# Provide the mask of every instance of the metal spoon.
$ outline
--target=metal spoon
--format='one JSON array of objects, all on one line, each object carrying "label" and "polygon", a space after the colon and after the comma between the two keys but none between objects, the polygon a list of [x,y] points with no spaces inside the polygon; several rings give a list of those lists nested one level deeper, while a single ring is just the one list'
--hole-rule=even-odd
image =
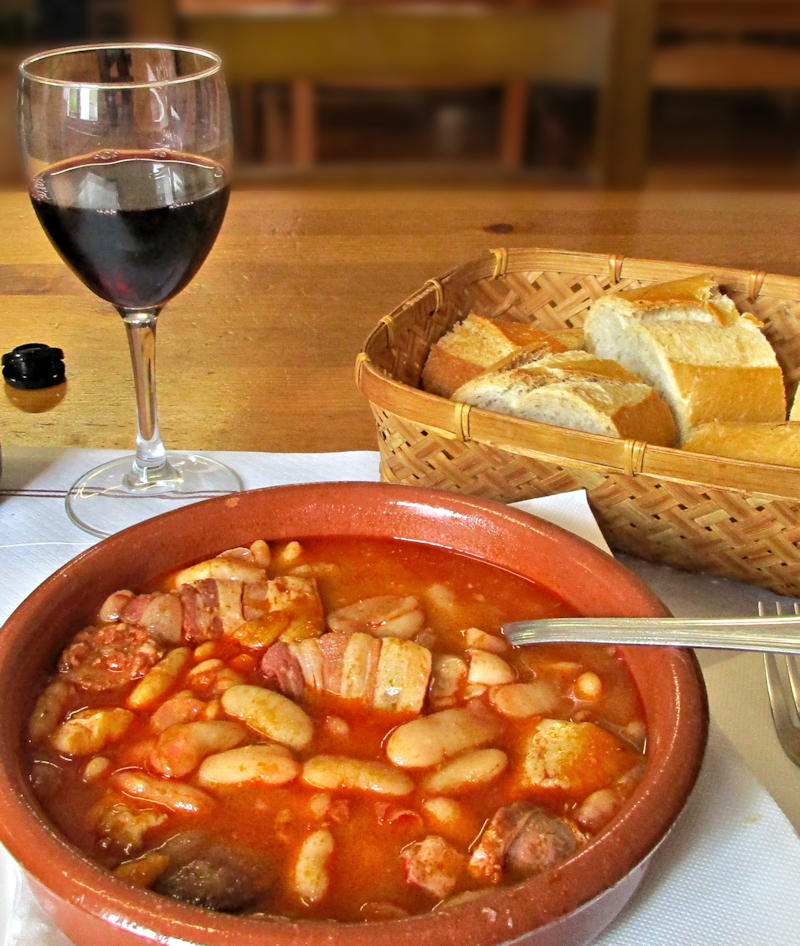
[{"label": "metal spoon", "polygon": [[653,645],[770,652],[800,654],[800,615],[764,618],[725,618],[713,619],[657,618],[555,618],[513,622],[502,625],[502,633],[514,645],[552,642]]}]

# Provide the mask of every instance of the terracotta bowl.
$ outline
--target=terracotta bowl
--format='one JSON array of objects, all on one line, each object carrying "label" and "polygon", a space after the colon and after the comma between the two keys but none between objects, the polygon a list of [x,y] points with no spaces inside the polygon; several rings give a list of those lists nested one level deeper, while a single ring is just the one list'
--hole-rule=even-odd
[{"label": "terracotta bowl", "polygon": [[459,946],[488,946],[519,941],[529,946],[578,946],[589,942],[615,917],[640,883],[649,857],[680,814],[696,778],[706,742],[707,708],[702,676],[689,651],[651,647],[627,648],[623,653],[643,699],[649,731],[646,775],[619,815],[581,852],[557,868],[512,887],[499,888],[454,907],[407,919],[361,924],[249,920],[211,912],[125,885],[91,863],[62,839],[48,823],[29,788],[21,759],[20,745],[36,684],[51,668],[64,643],[93,617],[104,598],[119,587],[142,588],[169,570],[259,538],[280,539],[327,535],[396,537],[454,549],[538,581],[581,613],[596,615],[661,615],[669,612],[633,574],[585,541],[534,517],[494,503],[433,491],[368,482],[276,487],[189,506],[131,528],[86,551],[48,579],[18,608],[0,632],[0,687],[4,707],[0,719],[0,838],[27,873],[32,889],[49,916],[77,946],[141,946],[145,942],[221,946]]}]

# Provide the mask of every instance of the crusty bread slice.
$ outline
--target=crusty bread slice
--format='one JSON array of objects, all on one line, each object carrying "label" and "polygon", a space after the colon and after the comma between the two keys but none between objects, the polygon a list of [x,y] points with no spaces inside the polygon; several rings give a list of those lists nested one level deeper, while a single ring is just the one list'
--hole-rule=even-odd
[{"label": "crusty bread slice", "polygon": [[716,423],[704,425],[695,430],[683,446],[683,450],[714,456],[781,465],[800,467],[800,422],[789,422],[770,424]]},{"label": "crusty bread slice", "polygon": [[587,371],[570,371],[563,367],[534,366],[488,373],[464,383],[453,395],[453,399],[486,409],[560,427],[614,437],[642,440],[664,446],[673,446],[676,434],[674,422],[667,406],[654,390],[637,379],[621,380],[614,375],[622,369],[617,365],[609,367],[612,377]]},{"label": "crusty bread slice", "polygon": [[524,370],[547,369],[552,378],[578,380],[582,375],[636,383],[640,383],[642,379],[614,360],[600,358],[595,354],[580,350],[555,353],[540,353],[537,358],[520,365]]},{"label": "crusty bread slice", "polygon": [[567,349],[550,334],[526,324],[505,318],[492,319],[472,313],[432,346],[422,373],[421,384],[424,390],[449,398],[457,388],[471,378],[475,377],[510,355],[522,351],[533,351],[536,347],[548,352],[563,351]]},{"label": "crusty bread slice", "polygon": [[670,406],[678,427],[680,443],[684,442],[694,428],[714,421],[760,423],[779,422],[785,420],[786,408],[782,374],[773,349],[754,321],[743,317],[727,326],[691,321],[642,321],[608,308],[593,311],[586,321],[587,345],[598,357],[617,361],[656,389]]},{"label": "crusty bread slice", "polygon": [[647,321],[696,321],[725,326],[733,324],[739,319],[740,314],[732,300],[721,292],[718,285],[708,273],[698,276],[656,284],[636,289],[607,293],[600,297],[592,304],[589,314],[610,310],[629,317]]}]

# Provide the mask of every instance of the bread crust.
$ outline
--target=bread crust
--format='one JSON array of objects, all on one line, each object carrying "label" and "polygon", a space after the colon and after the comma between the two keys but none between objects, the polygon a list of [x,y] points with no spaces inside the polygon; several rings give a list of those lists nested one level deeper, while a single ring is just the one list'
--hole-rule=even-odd
[{"label": "bread crust", "polygon": [[754,462],[800,467],[800,423],[791,421],[768,424],[714,423],[698,427],[684,445],[682,449],[702,454]]},{"label": "bread crust", "polygon": [[458,323],[431,348],[421,375],[422,390],[449,398],[457,388],[467,381],[517,353],[537,349],[547,352],[563,352],[567,348],[554,338],[551,334],[527,324],[504,318],[493,319],[473,313]]},{"label": "bread crust", "polygon": [[649,320],[701,321],[724,326],[733,325],[741,316],[732,300],[720,292],[718,285],[709,273],[696,276],[652,285],[631,290],[623,290],[600,297],[593,305],[589,313],[610,308],[631,318]]},{"label": "bread crust", "polygon": [[610,307],[594,311],[586,323],[588,345],[598,356],[617,360],[655,388],[671,408],[677,424],[682,444],[696,426],[716,421],[781,422],[787,415],[782,373],[773,349],[756,324],[744,318],[728,326],[666,320],[645,322]]},{"label": "bread crust", "polygon": [[[584,432],[644,441],[663,446],[673,446],[676,439],[676,429],[671,412],[656,391],[618,365],[611,363],[604,366],[609,374],[540,365],[484,374],[464,384],[453,394],[453,399],[494,411]],[[595,364],[600,360],[589,358]]]}]

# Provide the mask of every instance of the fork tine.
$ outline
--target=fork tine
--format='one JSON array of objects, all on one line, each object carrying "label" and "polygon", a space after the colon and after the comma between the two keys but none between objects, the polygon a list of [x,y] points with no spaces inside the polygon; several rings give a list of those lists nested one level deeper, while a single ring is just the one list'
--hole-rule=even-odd
[{"label": "fork tine", "polygon": [[775,654],[765,652],[764,656],[767,685],[771,710],[776,730],[780,733],[787,727],[791,726],[792,722],[784,696],[782,684]]},{"label": "fork tine", "polygon": [[794,704],[795,713],[798,717],[798,725],[800,725],[800,670],[795,659],[787,656],[786,661],[789,682]]},{"label": "fork tine", "polygon": [[[796,765],[800,766],[800,669],[795,659],[786,655],[784,659],[790,688],[785,687],[781,675],[777,658],[774,653],[764,653],[766,679],[771,711],[777,735],[786,754]],[[760,601],[758,608],[760,616],[766,616],[766,607]],[[774,606],[778,615],[784,614],[780,601]],[[800,605],[795,601],[793,611],[800,615]],[[791,700],[788,694],[791,689]]]}]

